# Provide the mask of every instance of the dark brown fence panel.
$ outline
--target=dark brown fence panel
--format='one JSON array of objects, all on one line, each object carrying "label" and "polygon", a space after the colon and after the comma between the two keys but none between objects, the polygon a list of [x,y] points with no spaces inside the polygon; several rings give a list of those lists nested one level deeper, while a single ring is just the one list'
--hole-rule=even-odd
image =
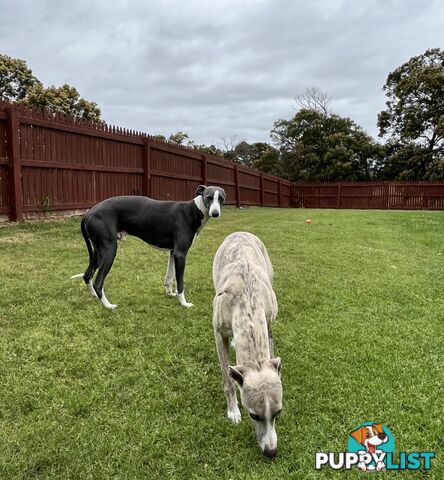
[{"label": "dark brown fence panel", "polygon": [[338,199],[337,184],[297,184],[295,187],[296,207],[314,208],[338,208]]},{"label": "dark brown fence panel", "polygon": [[294,185],[294,199],[296,206],[311,208],[388,209],[404,209],[408,210],[421,209],[440,210],[444,209],[444,183],[440,182],[412,182],[408,183],[394,182],[390,183],[386,182],[343,182],[341,183],[299,184]]},{"label": "dark brown fence panel", "polygon": [[0,215],[9,214],[10,210],[8,194],[8,183],[9,161],[7,153],[6,144],[6,138],[7,118],[6,107],[2,104],[0,104]]},{"label": "dark brown fence panel", "polygon": [[244,205],[262,205],[261,198],[261,176],[260,172],[256,172],[245,167],[238,167],[238,176],[240,196],[240,203]]},{"label": "dark brown fence panel", "polygon": [[337,208],[364,209],[368,208],[373,209],[384,209],[386,201],[385,195],[386,191],[385,185],[381,184],[337,184],[337,193],[338,197],[337,204]]},{"label": "dark brown fence panel", "polygon": [[203,182],[202,173],[202,155],[187,149],[178,149],[167,144],[155,144],[150,146],[150,197],[158,199],[179,201],[188,200],[194,196],[197,185]]},{"label": "dark brown fence panel", "polygon": [[236,184],[235,165],[230,162],[225,162],[221,160],[207,157],[207,185],[217,185],[224,188],[226,195],[226,203],[231,205],[236,204]]},{"label": "dark brown fence panel", "polygon": [[110,130],[87,130],[82,124],[66,123],[64,117],[49,118],[43,113],[39,115],[26,109],[22,111],[19,108],[20,134],[19,140],[22,169],[23,211],[28,212],[35,212],[51,210],[68,210],[88,208],[98,202],[110,196],[128,194],[142,194],[142,177],[144,172],[142,163],[143,141],[132,136],[127,137]]},{"label": "dark brown fence panel", "polygon": [[274,178],[263,175],[263,192],[264,206],[279,207],[279,182]]},{"label": "dark brown fence panel", "polygon": [[280,192],[281,200],[280,207],[285,208],[287,208],[293,206],[292,204],[293,200],[293,187],[291,182],[285,180],[281,180],[280,183]]}]

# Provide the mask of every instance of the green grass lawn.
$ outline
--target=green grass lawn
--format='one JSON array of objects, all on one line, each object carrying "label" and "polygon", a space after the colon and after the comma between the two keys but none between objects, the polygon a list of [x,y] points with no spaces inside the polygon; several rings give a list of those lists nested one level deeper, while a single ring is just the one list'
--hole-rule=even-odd
[{"label": "green grass lawn", "polygon": [[[83,282],[68,277],[85,269],[88,255],[79,230],[79,219],[0,227],[0,479],[149,479],[166,478],[301,479],[364,478],[361,472],[314,471],[314,456],[316,451],[346,451],[348,433],[365,420],[386,424],[395,436],[396,451],[434,451],[438,453],[430,472],[387,472],[373,477],[443,479],[444,413],[444,212],[417,212],[226,208],[220,219],[210,221],[189,252],[185,282],[187,299],[196,306],[187,310],[162,293],[167,256],[132,237],[120,244],[117,258],[105,285],[109,300],[120,305],[116,311],[106,311],[98,301],[91,298]],[[238,426],[228,422],[212,328],[212,259],[224,236],[239,229],[253,232],[265,242],[276,271],[275,286],[280,312],[274,328],[275,352],[283,361],[284,410],[277,422],[279,453],[273,461],[262,457],[247,415]],[[307,217],[313,218],[313,225],[304,224]]]}]

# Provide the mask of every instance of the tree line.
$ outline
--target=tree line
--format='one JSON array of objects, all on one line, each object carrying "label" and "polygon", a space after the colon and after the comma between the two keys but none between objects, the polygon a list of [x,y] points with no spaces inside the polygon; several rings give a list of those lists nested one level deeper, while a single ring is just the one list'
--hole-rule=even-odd
[{"label": "tree line", "polygon": [[[220,156],[236,163],[284,177],[292,181],[358,181],[381,180],[431,181],[444,180],[444,52],[437,48],[432,48],[420,55],[413,57],[389,74],[383,89],[387,97],[386,108],[378,114],[377,121],[379,140],[375,140],[350,118],[342,117],[330,110],[331,98],[314,86],[295,97],[298,109],[293,118],[277,120],[270,131],[271,143],[262,142],[250,143],[235,136],[223,139],[220,145],[204,145],[193,142],[185,132],[178,132],[167,137],[157,136],[179,145],[184,145],[209,154]],[[96,103],[83,99],[75,88],[69,85],[45,87],[34,75],[23,60],[0,55],[0,99],[52,110],[95,121],[103,122],[100,110]]]}]

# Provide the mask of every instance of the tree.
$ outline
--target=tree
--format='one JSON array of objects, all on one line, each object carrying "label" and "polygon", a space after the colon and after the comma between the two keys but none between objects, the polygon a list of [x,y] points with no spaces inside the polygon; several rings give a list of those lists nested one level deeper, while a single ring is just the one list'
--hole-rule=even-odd
[{"label": "tree", "polygon": [[24,60],[12,58],[6,55],[0,55],[0,100],[3,100],[31,106],[37,108],[46,108],[54,112],[59,112],[79,118],[84,118],[97,122],[101,122],[101,113],[99,108],[96,103],[82,98],[76,88],[66,84],[60,87],[52,86],[46,89],[40,80],[32,74],[32,70],[28,68]]},{"label": "tree", "polygon": [[262,142],[258,142],[250,144],[245,141],[241,141],[243,142],[238,143],[230,153],[229,158],[235,163],[248,167],[253,167],[256,162],[262,157],[262,155],[272,147],[266,143]]},{"label": "tree", "polygon": [[293,181],[334,181],[345,180],[354,181],[371,179],[374,166],[381,153],[380,148],[364,131],[349,118],[343,118],[335,114],[325,114],[315,110],[302,109],[290,120],[280,120],[275,123],[271,134],[273,139],[280,150],[282,174]]},{"label": "tree", "polygon": [[408,177],[413,180],[444,178],[442,174],[442,163],[444,156],[444,52],[437,48],[427,50],[424,54],[412,58],[389,74],[383,88],[388,98],[385,110],[379,113],[378,118],[379,136],[387,138],[392,152],[388,160],[387,170],[397,178],[403,178]]},{"label": "tree", "polygon": [[310,87],[300,94],[296,95],[295,100],[300,109],[313,110],[323,114],[328,114],[328,110],[331,98],[328,94],[324,93],[317,87]]},{"label": "tree", "polygon": [[269,149],[264,152],[261,157],[254,162],[253,167],[265,173],[281,176],[281,165],[279,151],[269,145]]},{"label": "tree", "polygon": [[184,146],[187,144],[184,142],[188,141],[189,143],[189,135],[183,132],[179,131],[174,134],[171,134],[168,139],[168,141],[176,145]]},{"label": "tree", "polygon": [[95,122],[100,122],[101,112],[96,103],[88,101],[82,98],[76,88],[66,84],[60,87],[53,87],[45,88],[41,85],[35,85],[29,90],[27,96],[18,102],[19,103],[42,109],[45,108],[54,112],[58,112],[78,118],[82,118],[91,120]]},{"label": "tree", "polygon": [[0,100],[5,101],[15,101],[24,99],[27,96],[29,89],[37,85],[41,85],[41,82],[33,75],[32,70],[28,68],[24,60],[12,58],[6,55],[0,54]]}]

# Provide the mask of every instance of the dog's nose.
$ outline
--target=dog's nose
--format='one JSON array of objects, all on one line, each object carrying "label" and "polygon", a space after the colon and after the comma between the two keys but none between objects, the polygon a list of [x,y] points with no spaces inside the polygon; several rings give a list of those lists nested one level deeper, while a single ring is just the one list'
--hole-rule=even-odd
[{"label": "dog's nose", "polygon": [[219,212],[215,211],[212,213],[212,217],[216,218],[220,215]]},{"label": "dog's nose", "polygon": [[277,448],[273,449],[270,449],[266,446],[263,451],[264,455],[268,458],[274,458],[277,454]]},{"label": "dog's nose", "polygon": [[380,440],[385,440],[386,436],[386,434],[384,433],[379,433],[378,436]]}]

